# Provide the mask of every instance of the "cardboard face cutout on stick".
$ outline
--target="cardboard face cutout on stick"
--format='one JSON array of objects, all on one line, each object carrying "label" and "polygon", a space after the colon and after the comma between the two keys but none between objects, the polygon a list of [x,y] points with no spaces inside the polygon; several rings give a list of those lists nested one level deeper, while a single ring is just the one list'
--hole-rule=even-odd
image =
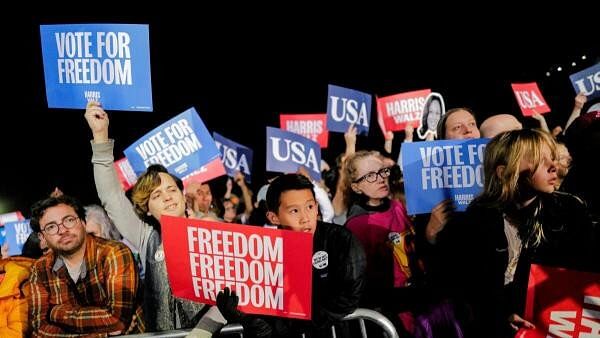
[{"label": "cardboard face cutout on stick", "polygon": [[417,131],[418,135],[421,139],[426,139],[429,134],[433,135],[434,139],[436,136],[436,131],[437,125],[440,120],[445,113],[445,106],[444,101],[442,95],[438,93],[432,92],[427,97],[424,105],[419,127]]}]

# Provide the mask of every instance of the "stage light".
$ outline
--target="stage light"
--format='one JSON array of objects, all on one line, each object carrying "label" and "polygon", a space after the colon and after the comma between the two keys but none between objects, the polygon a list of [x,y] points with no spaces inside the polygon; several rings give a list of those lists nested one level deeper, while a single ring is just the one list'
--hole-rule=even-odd
[{"label": "stage light", "polygon": [[586,55],[582,55],[581,58],[582,60],[586,60],[587,59]]},{"label": "stage light", "polygon": [[562,67],[558,66],[560,67],[557,67],[557,71],[560,72],[562,71]]}]

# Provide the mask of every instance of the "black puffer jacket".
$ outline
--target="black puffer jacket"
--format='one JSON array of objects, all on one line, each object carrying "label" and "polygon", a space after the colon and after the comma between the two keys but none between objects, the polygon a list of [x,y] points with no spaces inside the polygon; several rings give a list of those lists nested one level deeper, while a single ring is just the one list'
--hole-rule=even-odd
[{"label": "black puffer jacket", "polygon": [[[342,226],[319,221],[313,237],[312,300],[312,321],[295,320],[275,317],[253,317],[244,328],[244,334],[250,337],[299,337],[303,334],[307,337],[331,337],[331,326],[348,314],[354,311],[358,307],[363,288],[366,268],[366,257],[361,245],[351,232]],[[338,333],[344,336],[348,329],[345,324],[338,327]]]},{"label": "black puffer jacket", "polygon": [[361,245],[357,239],[345,227],[328,223],[319,222],[313,240],[313,258],[321,252],[326,252],[328,257],[328,265],[320,270],[313,263],[313,289],[312,302],[313,324],[318,327],[326,327],[339,320],[356,309],[362,293],[366,268],[366,257]]}]

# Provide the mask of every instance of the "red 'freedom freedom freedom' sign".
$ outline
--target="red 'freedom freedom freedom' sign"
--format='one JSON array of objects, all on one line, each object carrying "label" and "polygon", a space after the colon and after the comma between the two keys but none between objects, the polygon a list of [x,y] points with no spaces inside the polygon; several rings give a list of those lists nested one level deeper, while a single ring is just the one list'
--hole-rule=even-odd
[{"label": "red 'freedom freedom freedom' sign", "polygon": [[169,280],[173,294],[177,297],[208,304],[215,304],[217,293],[226,287],[236,291],[239,297],[239,307],[241,311],[251,314],[259,314],[310,320],[311,315],[312,271],[312,235],[307,233],[271,229],[242,225],[167,216],[160,219]]}]

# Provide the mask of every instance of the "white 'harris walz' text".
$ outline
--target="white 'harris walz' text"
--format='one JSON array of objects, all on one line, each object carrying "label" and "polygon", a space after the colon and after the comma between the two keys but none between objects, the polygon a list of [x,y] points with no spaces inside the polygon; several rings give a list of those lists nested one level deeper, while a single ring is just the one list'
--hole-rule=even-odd
[{"label": "white 'harris walz' text", "polygon": [[421,118],[421,113],[423,109],[425,102],[425,97],[419,97],[417,98],[409,98],[411,99],[398,100],[386,103],[386,112],[387,116],[393,117],[395,123],[402,123],[410,121],[419,121]]}]

